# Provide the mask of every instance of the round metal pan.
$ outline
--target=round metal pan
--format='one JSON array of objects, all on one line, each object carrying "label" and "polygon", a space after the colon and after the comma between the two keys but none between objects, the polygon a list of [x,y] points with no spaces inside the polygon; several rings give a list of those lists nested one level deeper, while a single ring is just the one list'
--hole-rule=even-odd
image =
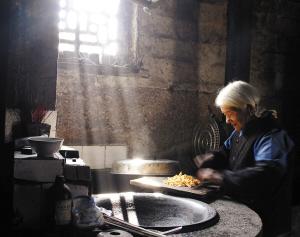
[{"label": "round metal pan", "polygon": [[114,194],[102,194],[94,196],[96,205],[111,210],[115,216],[128,222],[146,228],[162,230],[166,230],[182,226],[182,232],[202,229],[215,224],[218,220],[218,215],[215,209],[206,203],[194,199],[178,197],[157,193],[118,193]]}]

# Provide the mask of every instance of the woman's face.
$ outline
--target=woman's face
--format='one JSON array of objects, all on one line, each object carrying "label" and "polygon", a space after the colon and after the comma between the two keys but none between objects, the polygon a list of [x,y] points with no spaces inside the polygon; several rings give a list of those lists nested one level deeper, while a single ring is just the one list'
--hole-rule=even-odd
[{"label": "woman's face", "polygon": [[241,131],[241,130],[249,119],[249,114],[246,108],[245,110],[244,110],[232,108],[233,107],[229,107],[223,106],[225,107],[220,107],[222,113],[225,115],[226,119],[226,123],[231,124],[234,128],[237,131]]}]

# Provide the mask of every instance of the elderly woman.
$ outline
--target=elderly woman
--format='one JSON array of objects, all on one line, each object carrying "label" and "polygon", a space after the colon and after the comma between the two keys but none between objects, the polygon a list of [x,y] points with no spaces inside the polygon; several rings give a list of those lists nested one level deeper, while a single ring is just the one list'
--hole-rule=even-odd
[{"label": "elderly woman", "polygon": [[220,91],[215,101],[216,105],[226,117],[226,122],[232,125],[234,130],[219,151],[206,154],[199,155],[194,158],[194,162],[198,168],[196,175],[200,180],[205,180],[220,185],[222,192],[234,199],[246,204],[260,215],[263,223],[263,235],[267,237],[278,236],[286,236],[290,230],[290,204],[291,192],[290,188],[291,182],[291,160],[294,144],[285,131],[280,128],[276,120],[276,112],[259,109],[260,96],[256,88],[246,82],[240,81],[236,81],[229,84]]}]

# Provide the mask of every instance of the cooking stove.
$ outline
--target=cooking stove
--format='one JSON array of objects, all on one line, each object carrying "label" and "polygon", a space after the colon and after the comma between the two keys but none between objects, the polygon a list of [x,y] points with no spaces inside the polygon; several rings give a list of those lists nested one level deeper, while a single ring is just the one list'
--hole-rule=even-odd
[{"label": "cooking stove", "polygon": [[[47,198],[46,191],[54,182],[57,175],[64,175],[73,197],[84,195],[89,195],[91,192],[91,174],[90,167],[85,164],[83,160],[79,158],[79,153],[65,146],[62,147],[66,150],[72,150],[72,152],[63,152],[54,153],[53,157],[40,157],[27,146],[18,149],[14,153],[14,199],[13,201],[15,216],[18,221],[16,228],[22,228],[39,229],[43,227],[44,216],[45,202]],[[66,158],[71,156],[73,158]]]}]

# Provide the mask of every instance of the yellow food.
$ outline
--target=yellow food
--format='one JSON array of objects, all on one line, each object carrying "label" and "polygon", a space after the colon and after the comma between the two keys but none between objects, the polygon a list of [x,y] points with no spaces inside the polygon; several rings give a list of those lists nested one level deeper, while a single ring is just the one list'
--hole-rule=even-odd
[{"label": "yellow food", "polygon": [[197,185],[200,184],[200,180],[195,178],[192,176],[184,174],[183,175],[181,171],[180,173],[172,177],[169,177],[163,181],[166,184],[171,186],[180,187],[192,187]]}]

